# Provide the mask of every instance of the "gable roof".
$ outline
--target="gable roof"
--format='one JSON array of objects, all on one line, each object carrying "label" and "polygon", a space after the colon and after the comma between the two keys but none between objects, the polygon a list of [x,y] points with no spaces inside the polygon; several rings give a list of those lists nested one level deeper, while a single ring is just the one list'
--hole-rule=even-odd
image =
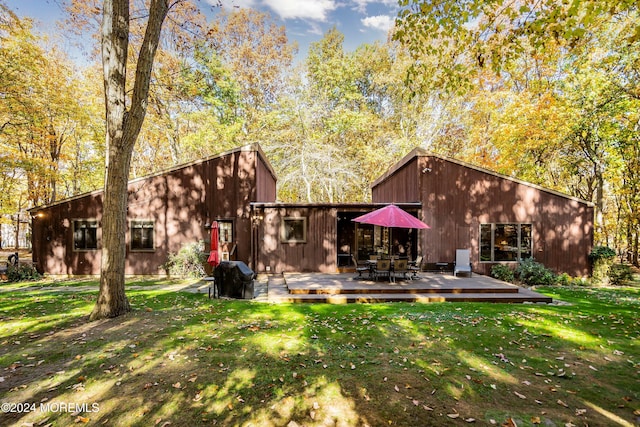
[{"label": "gable roof", "polygon": [[372,189],[389,179],[398,171],[414,159],[420,157],[429,157],[438,159],[487,174],[541,191],[591,206],[595,206],[593,203],[567,194],[503,174],[462,161],[433,153],[420,147],[416,147],[399,161],[388,169],[384,174],[373,182],[370,186]]},{"label": "gable roof", "polygon": [[[228,156],[240,152],[257,152],[259,157],[264,163],[266,167],[275,180],[277,178],[276,174],[266,155],[258,143],[253,143],[223,152],[214,154],[191,162],[178,165],[150,174],[129,180],[127,185],[129,185],[155,177],[160,176],[193,166],[202,164],[212,160]],[[89,196],[101,194],[105,190],[99,189],[58,200],[46,205],[37,206],[27,210],[29,212],[47,208]]]}]

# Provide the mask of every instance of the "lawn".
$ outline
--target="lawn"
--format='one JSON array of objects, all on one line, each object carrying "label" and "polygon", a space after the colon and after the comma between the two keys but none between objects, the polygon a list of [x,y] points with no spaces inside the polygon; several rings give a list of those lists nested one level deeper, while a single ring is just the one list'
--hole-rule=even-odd
[{"label": "lawn", "polygon": [[638,425],[640,418],[640,288],[549,288],[538,290],[566,304],[554,305],[522,305],[466,303],[339,305],[277,305],[246,301],[208,300],[206,295],[158,290],[151,282],[130,282],[128,295],[135,311],[119,318],[89,323],[87,317],[97,296],[96,282],[65,283],[65,290],[0,284],[0,416],[0,425],[195,426],[199,425],[308,426],[425,426],[454,425],[581,426]]}]

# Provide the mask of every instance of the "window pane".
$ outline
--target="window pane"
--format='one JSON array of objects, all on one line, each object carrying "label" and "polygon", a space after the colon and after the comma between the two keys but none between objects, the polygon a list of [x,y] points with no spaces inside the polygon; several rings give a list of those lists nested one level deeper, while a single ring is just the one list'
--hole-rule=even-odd
[{"label": "window pane", "polygon": [[281,240],[284,242],[306,242],[306,218],[284,218],[283,220],[281,232]]},{"label": "window pane", "polygon": [[522,224],[520,232],[521,233],[520,240],[520,258],[523,259],[531,258],[532,254],[532,224]]},{"label": "window pane", "polygon": [[88,250],[97,249],[97,233],[98,223],[94,220],[75,220],[73,223],[74,249],[81,250]]},{"label": "window pane", "polygon": [[229,243],[233,241],[232,222],[224,221],[218,221],[219,231],[219,243]]},{"label": "window pane", "polygon": [[147,250],[154,249],[154,223],[151,221],[131,221],[131,250]]},{"label": "window pane", "polygon": [[370,225],[364,224],[358,224],[357,229],[357,237],[358,255],[358,259],[368,259],[370,254],[374,253],[374,227]]},{"label": "window pane", "polygon": [[498,224],[495,226],[494,249],[494,261],[517,261],[518,255],[518,224]]},{"label": "window pane", "polygon": [[492,228],[491,224],[481,224],[480,233],[480,261],[492,261]]}]

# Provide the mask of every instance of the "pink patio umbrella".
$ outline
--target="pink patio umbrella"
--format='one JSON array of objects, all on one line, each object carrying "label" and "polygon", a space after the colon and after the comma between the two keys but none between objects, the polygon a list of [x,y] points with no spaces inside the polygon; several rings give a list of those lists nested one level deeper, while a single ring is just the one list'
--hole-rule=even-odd
[{"label": "pink patio umbrella", "polygon": [[392,228],[405,228],[428,229],[431,227],[394,204],[390,204],[382,208],[373,211],[353,219],[356,222],[375,225]]},{"label": "pink patio umbrella", "polygon": [[[427,229],[431,228],[430,226],[392,203],[382,208],[373,211],[353,219],[354,222],[381,226],[389,228],[404,228]],[[388,242],[391,243],[391,238]]]},{"label": "pink patio umbrella", "polygon": [[211,236],[210,253],[207,261],[213,268],[217,267],[220,263],[220,259],[218,251],[219,237],[219,229],[217,221],[213,221],[211,228]]}]

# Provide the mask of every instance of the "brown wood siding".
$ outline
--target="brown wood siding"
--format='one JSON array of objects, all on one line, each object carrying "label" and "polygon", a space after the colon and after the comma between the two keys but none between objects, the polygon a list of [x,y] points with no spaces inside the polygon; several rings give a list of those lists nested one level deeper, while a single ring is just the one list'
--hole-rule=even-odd
[{"label": "brown wood siding", "polygon": [[[147,178],[133,181],[129,184],[128,220],[153,220],[155,249],[151,251],[131,251],[129,245],[130,233],[127,234],[127,257],[125,273],[131,275],[146,275],[165,274],[162,265],[166,262],[169,253],[176,252],[186,243],[204,241],[207,248],[210,239],[205,224],[218,219],[227,219],[233,222],[237,250],[234,258],[248,263],[251,249],[250,203],[258,197],[256,187],[258,159],[259,155],[253,150],[240,149],[226,154]],[[101,191],[36,210],[33,222],[34,259],[43,272],[56,275],[97,275],[100,270],[100,250],[86,251],[74,251],[72,221],[76,219],[95,219],[100,221],[102,216]],[[269,197],[268,189],[274,184],[265,184],[264,197]],[[270,174],[270,181],[276,180]],[[97,230],[100,237],[101,228]]]},{"label": "brown wood siding", "polygon": [[432,170],[422,175],[422,195],[424,219],[432,228],[423,234],[423,253],[427,262],[454,261],[456,248],[471,248],[474,270],[487,275],[493,263],[479,263],[479,239],[480,223],[531,223],[533,227],[533,253],[536,260],[558,272],[566,272],[575,276],[589,275],[588,255],[592,245],[592,227],[593,209],[590,205],[547,191],[436,157],[428,157],[426,164]]},{"label": "brown wood siding", "polygon": [[267,165],[264,159],[260,156],[258,156],[256,171],[256,183],[257,185],[256,190],[257,192],[255,201],[260,202],[276,202],[276,179],[271,170]]},{"label": "brown wood siding", "polygon": [[[255,211],[263,218],[258,225],[257,237],[258,241],[256,270],[261,272],[268,270],[275,273],[297,271],[304,271],[337,272],[337,209],[333,208],[313,207],[291,207],[269,207]],[[280,241],[280,233],[282,222],[284,217],[292,217],[307,218],[306,243],[288,243]]]},{"label": "brown wood siding", "polygon": [[420,200],[419,183],[419,158],[415,157],[392,174],[389,179],[383,181],[372,188],[372,201],[376,203],[380,202],[389,203],[416,202]]}]

